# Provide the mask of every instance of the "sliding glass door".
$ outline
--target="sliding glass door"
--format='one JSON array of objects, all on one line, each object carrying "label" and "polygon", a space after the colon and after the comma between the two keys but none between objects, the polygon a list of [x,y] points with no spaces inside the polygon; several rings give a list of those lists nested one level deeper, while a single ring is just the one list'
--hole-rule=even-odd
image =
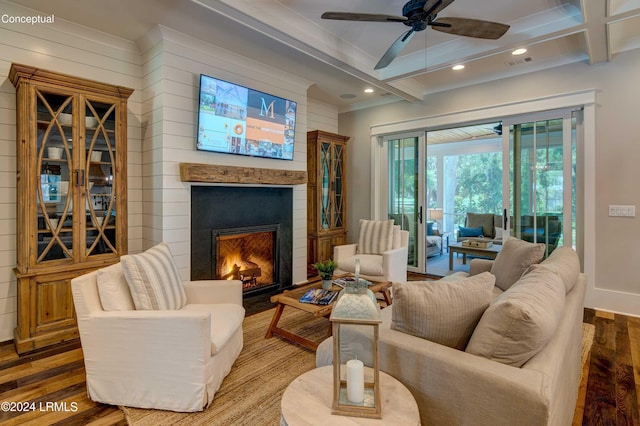
[{"label": "sliding glass door", "polygon": [[388,201],[387,210],[389,219],[393,219],[396,225],[400,225],[403,230],[409,231],[408,269],[414,271],[420,271],[422,267],[419,255],[422,251],[419,235],[421,235],[422,209],[423,204],[421,194],[422,186],[420,180],[420,136],[410,136],[399,138],[391,138],[386,141],[389,168],[388,179]]},{"label": "sliding glass door", "polygon": [[449,245],[454,244],[461,240],[460,229],[467,227],[466,218],[468,213],[485,214],[501,217],[502,211],[502,184],[503,176],[501,127],[499,122],[490,122],[468,126],[445,129],[427,132],[426,178],[428,211],[428,219],[436,230],[426,237],[426,273],[437,275],[446,275],[450,273],[448,258]]},{"label": "sliding glass door", "polygon": [[545,244],[547,257],[557,247],[563,245],[573,246],[575,239],[575,174],[576,154],[575,137],[576,121],[572,116],[571,111],[561,111],[538,115],[530,120],[526,117],[504,121],[509,130],[505,137],[508,148],[508,168],[509,172],[508,193],[504,195],[508,202],[504,206],[511,220],[508,233],[517,238],[532,242]]}]

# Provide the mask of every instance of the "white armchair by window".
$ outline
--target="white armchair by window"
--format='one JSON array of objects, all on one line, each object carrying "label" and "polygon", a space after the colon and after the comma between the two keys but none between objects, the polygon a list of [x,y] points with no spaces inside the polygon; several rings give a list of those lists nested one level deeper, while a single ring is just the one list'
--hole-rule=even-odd
[{"label": "white armchair by window", "polygon": [[[85,364],[87,391],[91,400],[108,404],[189,412],[200,411],[211,403],[224,378],[230,371],[243,346],[242,324],[244,317],[242,302],[242,283],[238,281],[197,281],[181,283],[167,245],[162,243],[142,254],[122,257],[120,263],[77,277],[71,281],[72,291]],[[131,285],[130,280],[138,281],[141,286]],[[167,284],[167,277],[173,282]]]},{"label": "white armchair by window", "polygon": [[385,221],[378,221],[360,220],[360,226],[359,243],[334,247],[334,261],[338,263],[337,273],[355,272],[356,259],[359,259],[360,267],[360,277],[367,279],[387,280],[394,282],[405,282],[407,278],[407,267],[409,232],[403,230],[397,225],[393,225],[393,220]]}]

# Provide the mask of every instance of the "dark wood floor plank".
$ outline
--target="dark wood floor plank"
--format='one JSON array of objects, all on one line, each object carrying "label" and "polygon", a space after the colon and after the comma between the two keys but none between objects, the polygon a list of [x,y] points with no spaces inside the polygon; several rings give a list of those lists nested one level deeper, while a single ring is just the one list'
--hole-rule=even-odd
[{"label": "dark wood floor plank", "polygon": [[615,345],[616,337],[614,320],[596,315],[594,322],[596,328],[594,341],[591,352],[588,382],[587,386],[586,399],[583,424],[588,425],[600,425],[615,424],[616,414],[616,390]]},{"label": "dark wood floor plank", "polygon": [[640,407],[640,318],[636,318],[628,317],[628,326],[630,349],[634,374],[634,380],[636,387],[636,398],[638,407]]},{"label": "dark wood floor plank", "polygon": [[626,317],[621,315],[616,315],[615,319],[616,331],[616,421],[617,425],[622,426],[627,425],[632,426],[640,424],[640,420],[638,417],[638,408],[634,378],[633,365],[630,344],[630,340]]},{"label": "dark wood floor plank", "polygon": [[66,353],[72,350],[81,348],[79,339],[74,339],[70,341],[61,343],[52,347],[40,349],[20,356],[14,359],[10,359],[6,361],[0,362],[0,370],[4,370],[5,368],[9,368],[15,365],[32,362],[41,359],[45,359],[61,353]]}]

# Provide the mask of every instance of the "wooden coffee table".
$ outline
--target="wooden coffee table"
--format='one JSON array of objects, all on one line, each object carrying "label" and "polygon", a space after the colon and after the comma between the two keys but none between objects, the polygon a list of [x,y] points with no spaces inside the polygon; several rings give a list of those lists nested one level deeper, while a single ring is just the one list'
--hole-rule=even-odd
[{"label": "wooden coffee table", "polygon": [[453,270],[453,253],[463,253],[463,264],[466,264],[466,256],[469,255],[488,258],[495,259],[501,250],[502,246],[503,245],[495,244],[488,248],[471,247],[463,246],[461,242],[457,243],[449,243],[449,270]]},{"label": "wooden coffee table", "polygon": [[[278,323],[286,306],[309,313],[318,318],[330,316],[334,302],[329,305],[319,305],[299,302],[300,297],[308,290],[314,288],[321,288],[321,282],[319,277],[311,280],[306,284],[298,286],[291,290],[286,290],[282,293],[271,297],[271,303],[277,303],[276,310],[268,329],[265,338],[270,338],[277,335],[315,351],[319,343],[310,340],[286,330],[278,327]],[[368,288],[374,293],[381,293],[387,305],[391,304],[391,299],[390,290],[392,283],[389,281],[383,281],[369,280],[374,283]],[[338,291],[342,288],[333,284],[332,290]],[[348,276],[352,276],[351,273],[334,277],[339,278]]]}]

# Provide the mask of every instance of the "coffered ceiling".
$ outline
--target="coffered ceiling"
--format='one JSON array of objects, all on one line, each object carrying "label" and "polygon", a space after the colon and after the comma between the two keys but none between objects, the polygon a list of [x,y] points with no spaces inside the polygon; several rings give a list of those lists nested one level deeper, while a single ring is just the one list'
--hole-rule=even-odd
[{"label": "coffered ceiling", "polygon": [[[408,27],[398,22],[357,22],[324,20],[319,17],[325,11],[357,12],[402,15],[403,0],[81,0],[15,0],[11,3],[46,13],[54,13],[57,18],[79,23],[133,41],[139,39],[157,23],[192,36],[209,40],[269,65],[301,75],[315,83],[308,92],[311,97],[337,105],[344,110],[397,100],[418,101],[430,93],[553,67],[579,61],[591,64],[614,60],[619,53],[640,47],[640,0],[454,0],[438,17],[465,17],[505,23],[512,27],[500,40],[483,40],[447,34],[429,28],[416,34],[396,59],[386,68],[374,71],[374,66],[387,49]],[[524,55],[512,56],[512,50],[523,47],[528,50]],[[464,70],[452,71],[451,66],[463,63]],[[363,93],[366,87],[374,88],[373,93]]]}]

